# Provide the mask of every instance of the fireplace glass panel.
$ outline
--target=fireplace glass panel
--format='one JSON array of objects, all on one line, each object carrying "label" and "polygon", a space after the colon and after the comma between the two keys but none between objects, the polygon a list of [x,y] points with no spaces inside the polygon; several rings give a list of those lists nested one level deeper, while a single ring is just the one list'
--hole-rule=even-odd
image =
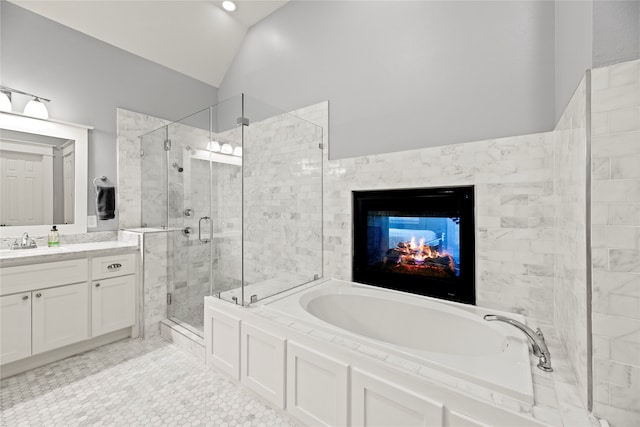
[{"label": "fireplace glass panel", "polygon": [[475,263],[473,187],[451,187],[363,191],[354,192],[353,280],[362,283],[471,304],[475,304]]},{"label": "fireplace glass panel", "polygon": [[367,237],[368,263],[370,267],[402,274],[417,275],[443,278],[460,277],[460,234],[459,217],[430,217],[417,214],[410,216],[398,216],[398,212],[380,211],[368,212],[367,224],[368,228]]}]

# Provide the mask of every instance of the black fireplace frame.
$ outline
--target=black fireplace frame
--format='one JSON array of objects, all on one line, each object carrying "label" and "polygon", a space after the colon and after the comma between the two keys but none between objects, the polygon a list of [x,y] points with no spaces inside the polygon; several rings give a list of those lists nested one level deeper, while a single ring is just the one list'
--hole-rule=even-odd
[{"label": "black fireplace frame", "polygon": [[[475,281],[475,253],[474,186],[459,186],[457,187],[419,188],[364,191],[353,191],[353,237],[352,280],[356,282],[474,305],[476,304]],[[425,216],[444,216],[460,218],[460,276],[444,279],[406,274],[400,275],[368,266],[367,253],[367,216],[369,211],[403,211],[411,212],[420,211]]]}]

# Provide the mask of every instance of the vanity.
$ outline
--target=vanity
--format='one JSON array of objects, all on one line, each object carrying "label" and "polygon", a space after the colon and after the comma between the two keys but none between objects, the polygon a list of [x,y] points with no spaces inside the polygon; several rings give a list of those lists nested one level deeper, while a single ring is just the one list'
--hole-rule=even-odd
[{"label": "vanity", "polygon": [[[125,338],[138,336],[138,317],[140,255],[137,236],[115,240],[115,230],[105,240],[99,234],[87,233],[87,202],[95,193],[89,194],[88,159],[88,133],[91,127],[47,119],[39,119],[12,112],[0,112],[0,301],[0,374],[3,378]],[[55,223],[62,237],[71,239],[57,247],[47,248],[46,235]],[[17,243],[25,233],[36,238],[38,248],[22,249]],[[8,250],[9,246],[18,247],[18,250]],[[89,243],[68,243],[75,241]]]},{"label": "vanity", "polygon": [[138,242],[107,241],[105,242],[71,244],[55,248],[45,248],[16,251],[0,251],[0,372],[2,377],[13,375],[117,340],[137,335],[136,320],[136,295],[138,271]]}]

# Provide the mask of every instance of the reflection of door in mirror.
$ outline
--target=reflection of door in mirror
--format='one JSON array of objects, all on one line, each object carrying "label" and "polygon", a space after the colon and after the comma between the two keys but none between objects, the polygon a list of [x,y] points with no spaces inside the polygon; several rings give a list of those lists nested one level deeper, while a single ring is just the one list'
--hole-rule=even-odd
[{"label": "reflection of door in mirror", "polygon": [[53,146],[47,146],[43,144],[31,143],[20,141],[9,141],[3,139],[0,154],[1,203],[0,214],[0,224],[7,225],[35,225],[53,223],[53,214],[52,198],[53,192]]},{"label": "reflection of door in mirror", "polygon": [[0,140],[0,226],[23,226],[47,224],[69,224],[74,222],[75,192],[75,144],[73,140],[13,131],[3,130]]}]

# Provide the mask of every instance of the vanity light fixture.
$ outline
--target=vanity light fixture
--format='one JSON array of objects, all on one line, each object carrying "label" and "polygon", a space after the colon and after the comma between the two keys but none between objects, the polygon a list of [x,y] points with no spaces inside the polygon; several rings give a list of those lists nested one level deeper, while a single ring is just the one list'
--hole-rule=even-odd
[{"label": "vanity light fixture", "polygon": [[25,115],[37,118],[43,119],[47,119],[49,116],[48,111],[44,103],[41,102],[41,98],[36,97],[29,101],[25,107],[24,112]]},{"label": "vanity light fixture", "polygon": [[235,156],[242,157],[242,147],[240,146],[233,148],[233,153],[231,153]]},{"label": "vanity light fixture", "polygon": [[233,148],[231,144],[226,143],[222,145],[221,152],[223,154],[232,154],[233,152]]},{"label": "vanity light fixture", "polygon": [[41,101],[51,102],[50,100],[36,95],[15,89],[3,86],[0,86],[0,111],[12,111],[11,99],[13,94],[18,94],[27,96],[33,98],[26,105],[23,113],[24,115],[42,119],[47,119],[49,116],[46,105]]},{"label": "vanity light fixture", "polygon": [[222,6],[226,11],[231,12],[235,11],[237,6],[236,6],[235,2],[234,2],[230,0],[226,0],[222,2]]},{"label": "vanity light fixture", "polygon": [[216,152],[220,152],[221,151],[221,147],[218,141],[213,140],[209,142],[207,148],[208,151]]}]

